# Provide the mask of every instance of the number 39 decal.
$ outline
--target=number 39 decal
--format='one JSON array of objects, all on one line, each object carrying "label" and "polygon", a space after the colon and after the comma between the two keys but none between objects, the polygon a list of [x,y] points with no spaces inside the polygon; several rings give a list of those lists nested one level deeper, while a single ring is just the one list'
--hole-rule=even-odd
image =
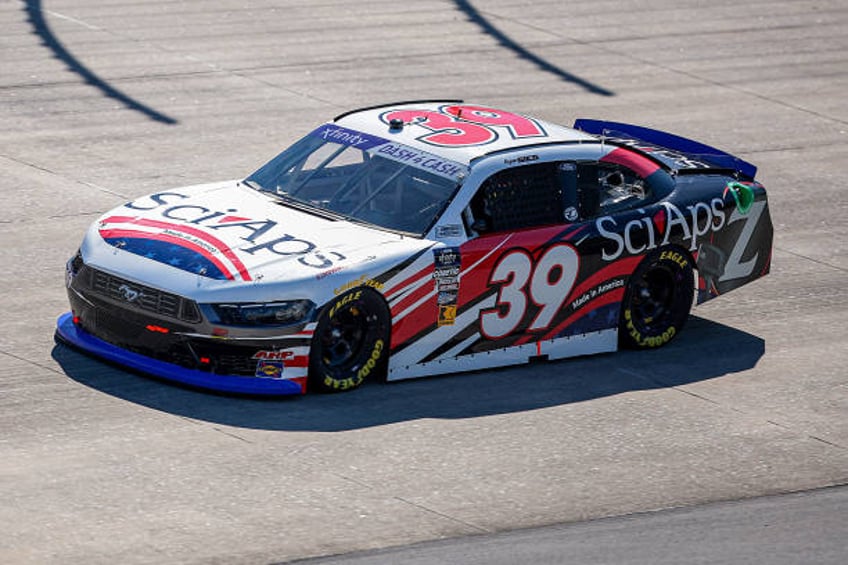
[{"label": "number 39 decal", "polygon": [[572,289],[579,269],[579,257],[577,251],[569,244],[558,244],[547,249],[534,265],[530,253],[521,249],[512,250],[502,256],[493,270],[489,281],[489,285],[501,285],[495,307],[481,311],[479,321],[482,332],[488,339],[498,339],[513,333],[525,317],[531,302],[539,309],[527,328],[528,332],[545,330],[552,322],[557,312],[561,309]]},{"label": "number 39 decal", "polygon": [[382,121],[388,124],[393,120],[400,120],[405,123],[414,123],[430,131],[417,138],[422,142],[437,146],[450,147],[473,146],[486,144],[498,139],[498,129],[505,130],[515,139],[547,136],[546,132],[535,120],[512,113],[479,106],[457,105],[440,107],[440,111],[424,110],[401,110],[389,112],[381,116]]}]

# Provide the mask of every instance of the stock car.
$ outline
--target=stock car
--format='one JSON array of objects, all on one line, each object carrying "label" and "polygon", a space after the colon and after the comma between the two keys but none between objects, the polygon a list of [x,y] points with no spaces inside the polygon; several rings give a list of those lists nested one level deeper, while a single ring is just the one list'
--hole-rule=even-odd
[{"label": "stock car", "polygon": [[101,216],[88,230],[77,253],[67,262],[66,283],[71,309],[57,320],[57,339],[89,354],[138,372],[199,387],[238,393],[278,395],[351,390],[367,379],[390,381],[613,351],[620,347],[651,348],[662,346],[679,334],[694,302],[702,303],[765,275],[770,269],[773,230],[765,191],[752,164],[707,145],[655,129],[582,118],[569,128],[517,113],[452,100],[405,102],[350,111],[317,128],[242,180],[164,190],[133,200]]}]

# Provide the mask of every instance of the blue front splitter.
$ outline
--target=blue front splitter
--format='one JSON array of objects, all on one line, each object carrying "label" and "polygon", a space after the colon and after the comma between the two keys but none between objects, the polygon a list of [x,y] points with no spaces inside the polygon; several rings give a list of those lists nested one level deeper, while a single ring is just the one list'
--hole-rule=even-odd
[{"label": "blue front splitter", "polygon": [[122,349],[89,334],[73,323],[73,315],[69,312],[60,316],[57,321],[56,335],[62,341],[87,353],[130,369],[156,377],[197,387],[219,391],[246,394],[285,395],[302,394],[301,385],[295,381],[282,379],[266,379],[233,375],[218,375],[196,370],[165,362]]}]

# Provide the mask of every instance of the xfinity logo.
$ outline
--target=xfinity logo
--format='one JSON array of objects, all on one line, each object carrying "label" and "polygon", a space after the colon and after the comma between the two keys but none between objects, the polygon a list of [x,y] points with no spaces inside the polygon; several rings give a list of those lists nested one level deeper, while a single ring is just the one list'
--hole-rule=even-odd
[{"label": "xfinity logo", "polygon": [[369,142],[370,140],[357,132],[340,127],[328,127],[317,133],[325,140],[333,141],[352,146],[357,146],[361,144]]},{"label": "xfinity logo", "polygon": [[126,301],[131,303],[138,299],[142,295],[139,291],[132,288],[126,284],[122,284],[117,290]]}]

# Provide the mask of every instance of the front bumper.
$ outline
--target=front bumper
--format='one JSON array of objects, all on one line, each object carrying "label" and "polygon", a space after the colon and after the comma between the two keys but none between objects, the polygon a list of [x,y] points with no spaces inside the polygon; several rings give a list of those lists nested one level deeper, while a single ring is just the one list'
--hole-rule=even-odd
[{"label": "front bumper", "polygon": [[217,374],[180,366],[127,350],[95,337],[74,323],[74,316],[69,311],[58,318],[56,336],[59,340],[84,352],[135,371],[164,379],[202,388],[225,392],[249,394],[280,395],[303,394],[306,390],[306,377],[276,379]]}]

